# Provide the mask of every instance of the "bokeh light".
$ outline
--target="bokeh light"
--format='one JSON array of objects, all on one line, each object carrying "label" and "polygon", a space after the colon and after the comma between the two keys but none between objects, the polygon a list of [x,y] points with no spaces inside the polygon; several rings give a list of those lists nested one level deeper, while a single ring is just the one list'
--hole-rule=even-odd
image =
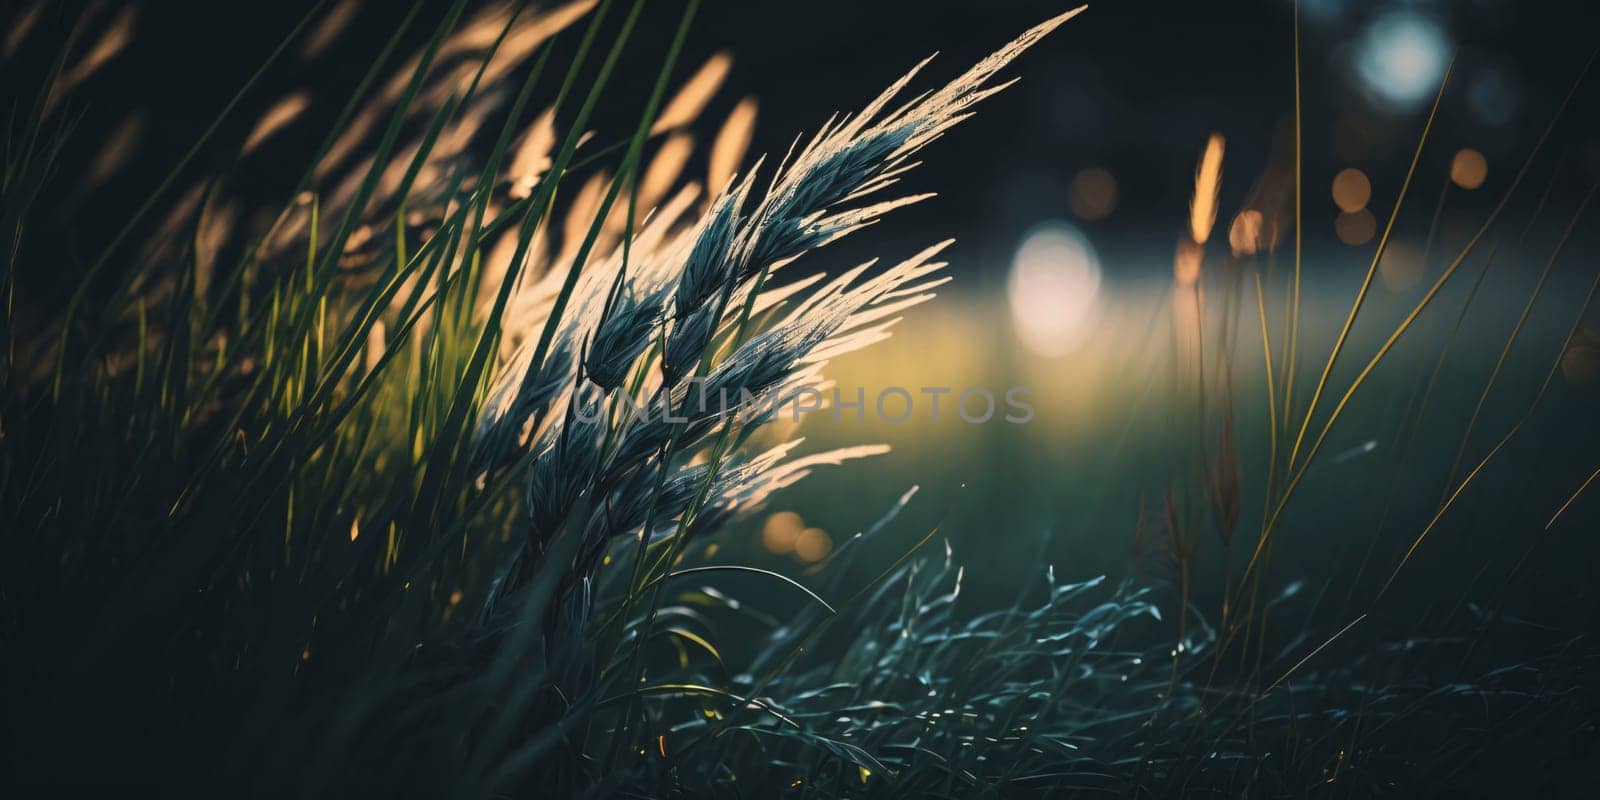
[{"label": "bokeh light", "polygon": [[1119,196],[1117,180],[1107,169],[1095,167],[1082,170],[1074,176],[1068,190],[1069,207],[1076,216],[1086,221],[1098,221],[1106,218],[1115,210]]},{"label": "bokeh light", "polygon": [[1478,151],[1470,148],[1463,148],[1453,157],[1450,169],[1450,179],[1458,186],[1464,189],[1471,190],[1479,188],[1485,181],[1487,176],[1487,165],[1485,157]]},{"label": "bokeh light", "polygon": [[1397,110],[1409,108],[1428,98],[1437,88],[1445,70],[1451,42],[1436,23],[1424,16],[1407,12],[1398,12],[1385,15],[1371,23],[1358,46],[1355,64],[1357,73],[1371,97],[1381,105]]},{"label": "bokeh light", "polygon": [[763,546],[771,553],[781,555],[794,551],[801,533],[805,528],[804,521],[797,513],[790,511],[780,511],[769,516],[763,526],[761,537]]},{"label": "bokeh light", "polygon": [[1346,213],[1355,213],[1366,207],[1371,197],[1371,183],[1365,173],[1355,168],[1345,168],[1335,178],[1332,185],[1332,196],[1337,206]]},{"label": "bokeh light", "polygon": [[803,529],[794,540],[794,554],[797,559],[805,563],[812,563],[822,560],[831,552],[833,545],[831,538],[827,532],[815,527]]},{"label": "bokeh light", "polygon": [[1261,250],[1264,224],[1264,215],[1257,209],[1247,209],[1240,212],[1235,218],[1229,229],[1229,243],[1235,257],[1254,255]]},{"label": "bokeh light", "polygon": [[1082,342],[1092,325],[1098,302],[1101,279],[1099,259],[1091,245],[1076,228],[1065,222],[1053,221],[1038,225],[1026,234],[1014,257],[1008,284],[1008,297],[1017,335],[1030,350],[1047,357],[1062,356],[1074,351]]},{"label": "bokeh light", "polygon": [[1368,209],[1362,209],[1353,213],[1341,213],[1335,223],[1336,232],[1340,241],[1349,246],[1357,246],[1365,244],[1372,239],[1376,232],[1376,219]]}]

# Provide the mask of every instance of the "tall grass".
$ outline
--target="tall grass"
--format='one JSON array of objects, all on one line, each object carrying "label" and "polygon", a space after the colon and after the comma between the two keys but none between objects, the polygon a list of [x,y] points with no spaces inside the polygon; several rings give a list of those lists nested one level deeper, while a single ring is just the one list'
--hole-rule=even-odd
[{"label": "tall grass", "polygon": [[[274,158],[273,140],[305,122],[303,94],[261,103],[251,90],[286,57],[322,58],[354,15],[351,2],[318,5],[303,18],[91,258],[41,221],[43,189],[84,177],[61,159],[91,79],[127,43],[130,18],[28,11],[16,22],[57,53],[9,123],[4,178],[4,405],[0,422],[8,777],[23,784],[81,783],[93,775],[173,793],[352,796],[1054,796],[1065,793],[1294,792],[1341,775],[1356,795],[1388,786],[1395,748],[1487,706],[1547,712],[1562,695],[1550,672],[1585,665],[1539,658],[1444,685],[1379,655],[1325,663],[1313,641],[1267,656],[1260,624],[1299,590],[1268,591],[1260,578],[1281,513],[1364,371],[1313,438],[1306,437],[1340,351],[1336,344],[1304,410],[1295,408],[1299,250],[1279,352],[1265,342],[1273,449],[1256,548],[1215,628],[1188,596],[1202,508],[1227,547],[1244,515],[1229,373],[1242,302],[1229,299],[1220,336],[1207,328],[1201,267],[1216,218],[1224,148],[1217,137],[1200,168],[1189,236],[1194,436],[1178,472],[1200,477],[1166,491],[1156,527],[1181,578],[1177,591],[1104,580],[1058,584],[1053,568],[1026,576],[1011,607],[975,614],[958,607],[963,571],[935,527],[889,565],[861,564],[862,542],[894,524],[916,490],[830,556],[815,581],[713,560],[718,533],[815,469],[884,452],[870,443],[799,456],[799,440],[774,432],[775,400],[825,383],[828,360],[876,342],[944,282],[939,242],[898,261],[787,280],[784,267],[924,196],[890,194],[917,154],[1004,86],[998,72],[1079,11],[1046,20],[942,86],[900,101],[926,60],[853,114],[832,118],[778,159],[745,164],[756,105],[742,100],[716,136],[707,183],[683,179],[687,137],[729,67],[719,55],[675,86],[697,2],[687,3],[627,136],[590,130],[641,27],[642,1],[584,0],[545,10],[460,1],[405,11],[289,188],[269,205],[232,185],[234,167]],[[1236,298],[1262,233],[1233,231],[1232,281],[1213,291]],[[1480,736],[1426,754],[1449,771],[1495,741]],[[764,413],[730,417],[700,400],[747,392]],[[792,596],[799,612],[772,620],[740,593]],[[87,174],[103,182],[130,147],[112,142]],[[1215,667],[1236,647],[1254,666],[1232,684]],[[1254,278],[1259,326],[1269,339],[1268,275]],[[250,106],[264,109],[234,145],[221,137]]]}]

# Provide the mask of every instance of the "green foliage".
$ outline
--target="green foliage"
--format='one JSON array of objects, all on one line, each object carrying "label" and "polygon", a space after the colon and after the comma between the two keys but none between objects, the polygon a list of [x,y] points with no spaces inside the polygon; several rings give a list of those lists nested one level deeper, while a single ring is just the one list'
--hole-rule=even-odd
[{"label": "green foliage", "polygon": [[[1045,22],[943,88],[888,109],[910,74],[857,115],[833,121],[776,169],[763,193],[751,172],[715,192],[698,219],[681,219],[688,202],[639,208],[645,153],[696,5],[689,3],[630,137],[578,153],[637,26],[643,3],[578,3],[547,13],[474,14],[459,0],[434,18],[416,3],[374,60],[290,193],[271,206],[228,211],[226,172],[198,174],[194,162],[255,83],[319,16],[314,10],[247,83],[60,299],[33,295],[59,265],[38,256],[60,245],[35,233],[40,190],[57,175],[75,106],[61,73],[84,45],[74,26],[25,114],[10,118],[4,176],[4,405],[0,412],[0,540],[10,777],[25,783],[76,783],[89,771],[177,792],[310,796],[986,796],[1298,791],[1345,769],[1378,787],[1385,742],[1435,728],[1453,704],[1550,704],[1558,691],[1521,684],[1537,664],[1414,692],[1363,660],[1285,673],[1277,685],[1217,689],[1213,635],[1183,598],[1101,580],[1060,586],[1049,571],[1010,609],[984,612],[960,608],[960,568],[925,551],[936,531],[862,587],[841,584],[860,550],[847,542],[815,583],[710,559],[717,532],[817,466],[876,452],[869,447],[791,458],[792,441],[755,451],[763,422],[688,414],[691,381],[778,396],[817,376],[826,357],[868,344],[940,281],[934,246],[886,270],[865,265],[828,282],[769,285],[774,270],[918,197],[863,203],[891,185],[916,151],[965,117],[1000,68],[1072,14]],[[572,176],[603,162],[613,169],[595,206],[569,213],[567,262],[544,252]],[[510,174],[542,97],[565,131],[534,175]],[[800,611],[778,622],[727,586],[791,595]],[[657,401],[687,414],[682,423],[634,419],[626,406]],[[1328,743],[1370,727],[1360,759]],[[1164,607],[1189,621],[1177,643],[1159,623]],[[516,42],[515,70],[495,69],[497,51]],[[433,22],[421,46],[404,58],[412,28]],[[461,44],[487,18],[493,43]],[[1438,761],[1456,766],[1470,751],[1451,748]],[[266,223],[219,233],[234,218]]]}]

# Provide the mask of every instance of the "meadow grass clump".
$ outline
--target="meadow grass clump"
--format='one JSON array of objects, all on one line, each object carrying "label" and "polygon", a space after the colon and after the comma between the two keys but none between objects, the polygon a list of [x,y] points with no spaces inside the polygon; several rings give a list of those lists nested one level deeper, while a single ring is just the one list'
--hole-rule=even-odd
[{"label": "meadow grass clump", "polygon": [[[31,786],[82,783],[90,772],[174,795],[1023,797],[1299,794],[1325,784],[1358,797],[1459,775],[1479,756],[1571,702],[1593,703],[1571,674],[1593,669],[1586,645],[1530,633],[1525,659],[1486,666],[1473,636],[1501,613],[1477,607],[1430,635],[1372,635],[1370,653],[1338,648],[1367,614],[1333,632],[1302,631],[1270,649],[1266,621],[1303,598],[1298,582],[1274,593],[1263,580],[1284,511],[1351,395],[1484,236],[1481,230],[1322,420],[1313,425],[1383,246],[1309,397],[1298,384],[1299,254],[1275,339],[1254,258],[1291,225],[1267,205],[1244,209],[1228,229],[1232,256],[1217,282],[1204,258],[1217,224],[1224,140],[1207,144],[1176,266],[1181,413],[1196,420],[1136,532],[1175,579],[1058,581],[1053,566],[1017,570],[1016,601],[998,608],[967,605],[959,556],[934,526],[885,566],[864,556],[918,496],[915,489],[800,577],[714,558],[724,531],[818,468],[884,454],[874,443],[806,453],[772,402],[826,384],[829,360],[874,344],[945,282],[940,241],[902,259],[789,278],[785,267],[925,196],[890,194],[917,154],[1000,89],[999,71],[1078,12],[1044,21],[944,85],[902,101],[926,60],[852,114],[835,117],[780,157],[743,167],[756,105],[741,99],[717,136],[704,183],[685,177],[693,126],[730,68],[719,53],[673,89],[696,2],[686,4],[657,74],[624,136],[591,129],[644,17],[642,1],[579,0],[548,9],[459,1],[407,9],[303,161],[284,157],[283,132],[308,125],[304,91],[275,100],[231,142],[225,122],[256,102],[249,90],[290,57],[318,62],[357,15],[348,0],[306,15],[165,176],[93,251],[42,220],[51,186],[98,187],[133,148],[120,132],[87,167],[61,161],[93,76],[129,42],[132,13],[69,15],[29,7],[16,22],[50,58],[9,120],[3,192],[6,251],[0,490],[8,780]],[[1250,528],[1248,451],[1237,447],[1232,354],[1251,276],[1264,346],[1270,445],[1259,526],[1216,614],[1193,599],[1194,565],[1209,525],[1225,551]],[[265,201],[234,170],[296,164],[281,192]],[[1458,455],[1441,516],[1480,469]],[[725,414],[721,397],[750,398],[753,414]],[[1220,324],[1206,314],[1206,290],[1225,299]],[[1448,652],[1453,671],[1409,654]]]},{"label": "meadow grass clump", "polygon": [[[723,175],[702,215],[693,214],[698,184],[670,192],[685,155],[671,132],[691,122],[724,71],[711,64],[668,103],[668,83],[696,6],[688,5],[632,135],[607,147],[588,142],[590,120],[639,21],[642,5],[579,1],[551,10],[454,2],[427,27],[420,6],[405,14],[280,204],[263,206],[197,163],[256,80],[294,50],[315,59],[350,13],[308,14],[99,254],[64,284],[49,279],[48,240],[29,223],[43,181],[71,179],[54,159],[72,132],[73,92],[128,38],[128,19],[28,17],[60,53],[36,85],[30,114],[13,118],[6,168],[7,270],[5,456],[7,627],[12,775],[24,782],[70,781],[77,754],[90,753],[131,782],[212,791],[253,783],[259,792],[305,794],[388,787],[471,796],[542,785],[577,790],[630,779],[634,746],[657,735],[641,699],[664,686],[653,662],[664,637],[663,604],[685,550],[816,467],[882,452],[870,445],[794,458],[792,440],[752,453],[749,440],[766,416],[725,418],[696,405],[691,390],[778,397],[820,381],[827,359],[874,342],[942,281],[937,244],[887,269],[869,262],[831,278],[772,283],[777,269],[921,196],[880,199],[918,153],[991,93],[994,73],[1072,15],[1046,21],[940,89],[890,107],[915,70],[855,114],[832,120],[768,174]],[[269,158],[273,139],[302,115],[307,98],[295,93],[270,106],[237,147],[237,160]],[[569,204],[556,249],[557,185],[588,169],[592,177]],[[561,68],[550,61],[557,36],[570,28],[577,45]],[[629,412],[654,404],[675,413],[652,418]],[[595,584],[602,561],[613,561],[603,592]]]}]

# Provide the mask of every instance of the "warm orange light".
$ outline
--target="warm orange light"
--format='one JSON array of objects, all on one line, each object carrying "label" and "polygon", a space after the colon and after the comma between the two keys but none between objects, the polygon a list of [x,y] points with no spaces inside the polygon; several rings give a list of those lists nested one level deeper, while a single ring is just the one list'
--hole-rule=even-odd
[{"label": "warm orange light", "polygon": [[1463,189],[1472,190],[1481,186],[1487,178],[1487,164],[1485,158],[1479,151],[1469,148],[1463,148],[1455,154],[1451,164],[1450,175],[1451,181]]},{"label": "warm orange light", "polygon": [[554,126],[554,108],[542,112],[521,136],[513,157],[509,171],[512,184],[507,195],[513,199],[524,199],[530,197],[539,177],[551,166],[550,155],[557,142],[557,133]]},{"label": "warm orange light", "polygon": [[1174,276],[1177,283],[1185,286],[1195,284],[1200,276],[1203,253],[1203,248],[1193,242],[1185,240],[1179,242],[1174,263]]},{"label": "warm orange light", "polygon": [[1332,185],[1332,195],[1336,204],[1343,212],[1353,214],[1365,208],[1371,197],[1371,182],[1361,170],[1353,168],[1345,168],[1335,178]]},{"label": "warm orange light", "polygon": [[807,528],[800,532],[794,542],[794,553],[797,558],[806,563],[812,563],[822,560],[831,552],[833,546],[831,538],[827,532],[818,528]]},{"label": "warm orange light", "polygon": [[[386,328],[382,320],[375,320],[369,332],[366,344],[364,362],[367,372],[372,372],[376,370],[387,351]],[[353,521],[352,540],[356,537]]]},{"label": "warm orange light", "polygon": [[740,101],[729,115],[714,139],[709,159],[708,180],[708,191],[714,195],[724,190],[728,182],[737,171],[747,151],[753,136],[758,110],[757,100],[753,97],[746,97]]},{"label": "warm orange light", "polygon": [[1257,254],[1261,249],[1264,218],[1260,210],[1248,209],[1238,213],[1230,227],[1229,236],[1229,243],[1235,257]]},{"label": "warm orange light", "polygon": [[[687,134],[672,134],[661,146],[647,168],[641,181],[639,192],[639,211],[653,208],[677,182],[678,178],[693,152],[693,138]],[[617,204],[625,210],[625,204]]]},{"label": "warm orange light", "polygon": [[1217,216],[1217,203],[1220,186],[1224,148],[1224,138],[1219,134],[1212,134],[1208,141],[1196,174],[1194,195],[1191,204],[1191,237],[1198,244],[1206,244]]},{"label": "warm orange light", "polygon": [[650,134],[655,134],[690,124],[695,120],[728,75],[732,65],[732,56],[726,52],[718,52],[711,57],[683,86],[658,116]]},{"label": "warm orange light", "polygon": [[262,116],[247,137],[241,149],[245,153],[251,152],[269,138],[296,120],[310,104],[310,93],[303,91],[299,91],[283,97]]},{"label": "warm orange light", "polygon": [[355,17],[355,13],[359,8],[360,0],[343,0],[328,11],[306,39],[301,51],[302,59],[309,59],[320,55],[345,29]]},{"label": "warm orange light", "polygon": [[780,555],[794,551],[801,533],[805,528],[803,519],[796,513],[789,511],[781,511],[769,516],[762,529],[762,544],[769,552]]},{"label": "warm orange light", "polygon": [[1109,216],[1115,210],[1119,197],[1117,180],[1107,169],[1095,167],[1082,170],[1072,180],[1068,192],[1069,207],[1076,216],[1087,221],[1099,221]]}]

